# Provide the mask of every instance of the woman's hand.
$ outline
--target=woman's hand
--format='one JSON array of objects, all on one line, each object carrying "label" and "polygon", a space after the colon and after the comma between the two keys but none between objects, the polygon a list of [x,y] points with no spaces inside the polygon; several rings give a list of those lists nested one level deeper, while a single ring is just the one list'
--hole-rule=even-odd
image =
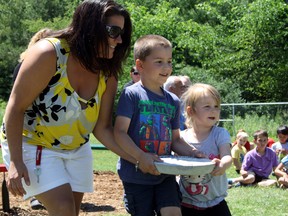
[{"label": "woman's hand", "polygon": [[26,192],[23,187],[21,179],[24,178],[25,183],[29,186],[30,185],[30,181],[27,169],[24,163],[18,164],[17,167],[13,161],[12,162],[11,160],[10,165],[8,172],[7,187],[10,192],[15,196],[20,195],[18,196],[22,196],[26,194]]}]

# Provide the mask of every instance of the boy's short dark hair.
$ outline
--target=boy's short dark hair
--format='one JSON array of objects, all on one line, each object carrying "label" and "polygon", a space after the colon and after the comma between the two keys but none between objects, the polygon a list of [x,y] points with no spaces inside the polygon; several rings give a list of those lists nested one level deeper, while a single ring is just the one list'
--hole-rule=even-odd
[{"label": "boy's short dark hair", "polygon": [[254,139],[255,140],[261,135],[268,138],[268,132],[265,130],[258,130],[256,131],[255,131],[253,135]]},{"label": "boy's short dark hair", "polygon": [[150,55],[151,51],[160,46],[161,47],[167,48],[168,47],[172,48],[172,45],[170,41],[164,37],[163,36],[150,34],[151,35],[146,35],[141,37],[138,39],[137,40],[134,45],[134,60],[140,59],[140,60],[144,61],[146,57]]},{"label": "boy's short dark hair", "polygon": [[277,136],[279,134],[288,135],[288,127],[286,125],[282,125],[278,127],[277,132]]}]

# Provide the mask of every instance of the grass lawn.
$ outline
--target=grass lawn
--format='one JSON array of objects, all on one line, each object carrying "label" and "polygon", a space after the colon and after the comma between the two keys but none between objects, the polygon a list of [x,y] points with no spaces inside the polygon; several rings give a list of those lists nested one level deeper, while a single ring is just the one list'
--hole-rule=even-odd
[{"label": "grass lawn", "polygon": [[[272,215],[283,216],[288,216],[288,209],[287,200],[288,190],[283,190],[279,188],[272,186],[274,187],[269,187],[265,188],[261,187],[242,187],[232,188],[228,190],[228,195],[226,199],[231,212],[233,216],[268,216]],[[226,172],[228,178],[233,178],[238,176],[232,165]],[[272,179],[275,179],[274,175],[269,177]]]},{"label": "grass lawn", "polygon": [[[233,216],[268,216],[272,215],[283,216],[288,216],[288,209],[287,200],[288,190],[284,190],[274,187],[265,188],[253,187],[238,187],[236,188],[232,188],[228,190],[228,196],[226,200]],[[108,150],[100,150],[96,149],[98,150],[93,150],[94,162],[94,169],[100,171],[109,171],[116,172],[116,165],[118,158],[118,156]],[[231,166],[227,171],[227,177],[232,178],[237,176],[237,174]],[[1,155],[1,162],[2,160],[2,153]],[[272,179],[276,177],[271,176]]]}]

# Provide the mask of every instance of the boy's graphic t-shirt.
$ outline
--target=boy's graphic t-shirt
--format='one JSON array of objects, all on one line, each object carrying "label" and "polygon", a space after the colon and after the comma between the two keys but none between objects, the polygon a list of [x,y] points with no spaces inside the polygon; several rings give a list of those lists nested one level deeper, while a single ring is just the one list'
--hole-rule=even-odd
[{"label": "boy's graphic t-shirt", "polygon": [[[163,96],[158,95],[142,86],[139,82],[126,88],[123,91],[119,99],[117,111],[117,116],[124,116],[131,119],[130,125],[128,130],[128,134],[137,146],[145,152],[154,153],[158,155],[170,155],[171,153],[172,130],[179,129],[179,100],[177,96],[168,92],[163,89]],[[143,174],[139,169],[136,173],[135,165],[121,158],[119,159],[118,166],[118,172],[122,181],[140,184],[159,184],[167,175],[156,176],[148,174]]]}]

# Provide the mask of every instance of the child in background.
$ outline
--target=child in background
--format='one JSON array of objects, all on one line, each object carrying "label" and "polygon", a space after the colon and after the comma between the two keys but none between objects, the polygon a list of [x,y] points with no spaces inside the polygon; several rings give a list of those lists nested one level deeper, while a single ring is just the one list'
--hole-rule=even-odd
[{"label": "child in background", "polygon": [[232,179],[232,183],[236,183],[240,182],[240,185],[247,185],[256,184],[259,186],[270,186],[275,184],[276,181],[268,178],[271,172],[275,170],[278,165],[277,155],[273,150],[267,147],[268,139],[268,135],[267,131],[263,130],[258,130],[253,134],[254,140],[255,145],[256,143],[256,148],[250,151],[245,155],[241,170],[241,176],[237,178]]},{"label": "child in background", "polygon": [[[225,199],[227,195],[227,180],[225,172],[232,164],[232,160],[230,150],[230,135],[226,129],[216,126],[220,116],[220,103],[221,99],[218,91],[213,86],[200,83],[196,83],[189,88],[182,96],[186,113],[185,111],[187,129],[181,132],[181,137],[189,144],[205,154],[210,159],[216,162],[216,166],[213,172],[202,177],[202,180],[195,183],[195,176],[181,176],[179,184],[183,199],[182,200],[182,216],[198,215],[209,216],[213,215],[230,216],[231,214]],[[191,190],[196,187],[198,190]]]},{"label": "child in background", "polygon": [[288,136],[288,127],[285,125],[283,126],[278,127],[277,132],[277,137],[279,141],[273,144],[271,148],[277,154],[279,162],[283,159],[283,157],[287,155],[288,153],[288,140],[287,142]]},{"label": "child in background", "polygon": [[181,194],[175,176],[160,174],[154,165],[154,161],[161,161],[158,155],[171,155],[171,150],[179,155],[194,156],[197,151],[182,140],[179,133],[179,119],[180,109],[179,98],[174,94],[170,93],[162,88],[163,85],[172,72],[172,44],[165,38],[158,35],[147,35],[138,39],[134,46],[134,56],[136,67],[140,74],[140,81],[124,89],[120,97],[117,110],[117,115],[114,130],[115,139],[122,149],[135,158],[136,165],[121,158],[118,163],[118,173],[122,181],[125,193],[124,196],[125,205],[127,212],[134,216],[145,216],[156,215],[166,216],[170,215],[177,216],[181,215],[180,203],[181,201]]},{"label": "child in background", "polygon": [[248,141],[248,137],[249,137],[247,133],[245,132],[239,132],[236,137],[236,145],[232,148],[231,152],[233,163],[234,166],[237,173],[240,174],[241,167],[244,157],[244,156],[247,152],[246,148],[244,146],[247,141]]},{"label": "child in background", "polygon": [[[244,146],[247,152],[251,150],[251,145],[249,141],[248,140],[247,138],[246,144],[245,142]],[[243,129],[239,129],[237,133],[237,134],[241,132],[247,132]],[[232,145],[232,149],[237,143],[237,140],[236,139]],[[237,135],[236,136],[237,138]]]},{"label": "child in background", "polygon": [[275,170],[275,174],[278,179],[279,186],[282,188],[288,188],[288,155],[286,155],[281,161]]}]

